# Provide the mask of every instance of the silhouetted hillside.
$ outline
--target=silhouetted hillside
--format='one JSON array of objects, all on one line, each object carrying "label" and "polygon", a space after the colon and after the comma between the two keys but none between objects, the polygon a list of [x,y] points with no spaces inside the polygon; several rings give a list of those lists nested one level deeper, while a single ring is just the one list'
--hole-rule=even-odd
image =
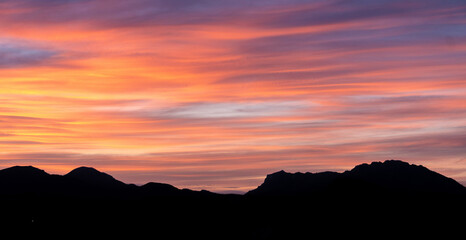
[{"label": "silhouetted hillside", "polygon": [[334,172],[310,173],[296,173],[294,174],[288,173],[282,170],[282,171],[267,175],[264,183],[256,189],[251,191],[246,194],[251,195],[291,195],[314,194],[320,194],[327,190],[341,174]]},{"label": "silhouetted hillside", "polygon": [[350,171],[347,171],[342,174],[343,178],[342,180],[355,180],[373,185],[385,191],[389,191],[413,193],[451,194],[456,194],[465,193],[466,188],[454,180],[421,166],[410,164],[402,161],[392,160],[388,160],[384,162],[374,162],[370,164],[362,164],[357,166]]},{"label": "silhouetted hillside", "polygon": [[117,180],[111,176],[105,173],[99,171],[93,168],[87,167],[80,167],[73,170],[64,176],[64,177],[83,182],[88,184],[114,188],[123,187],[125,184],[122,182]]},{"label": "silhouetted hillside", "polygon": [[340,173],[333,172],[311,173],[287,173],[282,171],[267,175],[264,183],[257,188],[247,193],[247,195],[254,196],[297,196],[331,194],[361,195],[370,194],[405,194],[409,195],[424,194],[466,194],[466,188],[454,180],[432,171],[422,166],[413,165],[408,163],[396,160],[388,160],[384,162],[374,162],[370,164],[362,164],[357,166],[351,170]]},{"label": "silhouetted hillside", "polygon": [[112,177],[112,176],[89,167],[79,167],[64,175],[51,175],[42,170],[29,166],[15,166],[7,169],[0,170],[0,196],[21,196],[30,195],[47,197],[51,196],[58,197],[73,197],[84,198],[107,197],[128,199],[143,197],[166,196],[164,197],[179,196],[193,196],[218,195],[207,191],[196,191],[185,189],[182,190],[168,184],[160,183],[148,183],[140,187],[133,184],[126,184]]},{"label": "silhouetted hillside", "polygon": [[[330,194],[365,194],[369,193],[426,194],[464,194],[466,190],[464,186],[452,179],[430,170],[424,167],[394,160],[388,160],[384,162],[374,162],[370,164],[362,164],[342,173],[333,172],[307,173],[289,173],[281,171],[268,175],[262,185],[246,194],[248,196],[310,196]],[[17,166],[0,170],[0,195],[19,194],[26,194],[31,193],[38,194],[98,196],[103,194],[108,195],[131,197],[146,196],[219,196],[221,195],[206,191],[194,191],[187,189],[179,189],[171,185],[163,183],[150,183],[140,186],[124,183],[107,174],[90,167],[80,167],[73,170],[64,176],[56,175],[51,175],[42,170],[29,166]]]},{"label": "silhouetted hillside", "polygon": [[121,232],[136,237],[154,236],[169,239],[189,238],[216,239],[287,239],[299,237],[309,238],[318,234],[335,234],[355,231],[362,228],[378,232],[398,232],[404,234],[414,228],[417,232],[423,228],[447,230],[454,233],[456,229],[461,229],[461,217],[466,213],[464,205],[466,198],[465,187],[453,180],[426,168],[399,161],[386,161],[359,165],[351,170],[340,173],[332,172],[310,173],[289,173],[282,171],[267,175],[263,184],[244,195],[218,194],[207,191],[195,191],[187,189],[179,189],[169,184],[152,182],[141,186],[126,184],[105,173],[89,167],[80,167],[63,176],[49,174],[42,170],[30,166],[22,167],[18,166],[0,170],[0,206],[4,206],[0,216],[0,226],[14,225],[26,229],[42,229],[49,233],[59,229],[71,232],[75,235],[100,233],[106,236],[121,237]]},{"label": "silhouetted hillside", "polygon": [[6,169],[0,170],[0,195],[28,194],[37,194],[54,193],[62,191],[63,182],[62,181],[61,176],[54,175],[50,175],[44,171],[30,166],[16,166]]},{"label": "silhouetted hillside", "polygon": [[141,191],[145,192],[148,194],[152,193],[154,195],[177,195],[180,191],[179,189],[171,185],[162,183],[158,183],[150,182],[140,187]]}]

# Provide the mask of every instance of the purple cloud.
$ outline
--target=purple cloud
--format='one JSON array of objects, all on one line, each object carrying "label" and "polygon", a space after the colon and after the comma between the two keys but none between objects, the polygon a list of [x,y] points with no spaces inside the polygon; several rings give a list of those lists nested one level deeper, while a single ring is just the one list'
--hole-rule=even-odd
[{"label": "purple cloud", "polygon": [[0,68],[17,68],[35,66],[39,66],[44,65],[48,63],[58,56],[58,52],[26,44],[20,44],[9,42],[0,41]]}]

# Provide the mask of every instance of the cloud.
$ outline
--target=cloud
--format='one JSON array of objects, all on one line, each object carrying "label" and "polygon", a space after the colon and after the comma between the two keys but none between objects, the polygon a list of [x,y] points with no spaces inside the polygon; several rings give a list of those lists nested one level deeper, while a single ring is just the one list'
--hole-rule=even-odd
[{"label": "cloud", "polygon": [[58,56],[58,52],[38,47],[33,46],[29,44],[18,44],[10,42],[0,41],[0,68],[16,68],[36,66],[40,66],[44,65],[48,63]]},{"label": "cloud", "polygon": [[212,10],[216,10],[222,4],[216,4],[216,1],[196,1],[174,0],[161,0],[151,1],[147,0],[125,1],[113,0],[95,1],[81,0],[59,1],[52,0],[42,1],[37,1],[23,0],[21,1],[3,1],[3,7],[7,9],[23,9],[21,11],[8,14],[5,18],[11,21],[30,22],[37,22],[51,24],[73,23],[84,24],[94,28],[123,28],[132,26],[163,25],[189,25],[208,21],[212,21]]},{"label": "cloud", "polygon": [[355,71],[351,69],[341,69],[333,68],[326,70],[304,71],[276,72],[277,73],[260,73],[239,75],[235,75],[229,76],[223,79],[221,79],[216,83],[244,83],[259,82],[264,81],[270,83],[274,82],[278,85],[286,85],[299,84],[304,82],[302,81],[314,82],[312,81],[321,80],[330,77],[344,76]]},{"label": "cloud", "polygon": [[24,145],[39,144],[43,144],[43,143],[35,141],[2,141],[4,140],[0,141],[0,144],[17,145]]},{"label": "cloud", "polygon": [[[243,103],[239,102],[214,102],[212,103],[206,102],[186,104],[179,107],[175,107],[171,109],[163,110],[161,114],[169,117],[180,118],[251,118],[265,116],[274,116],[286,114],[289,114],[300,109],[308,107],[304,102],[294,101],[271,101],[267,102],[247,102]],[[154,114],[158,116],[158,113]]]},{"label": "cloud", "polygon": [[464,2],[458,1],[449,1],[447,3],[430,0],[428,1],[390,1],[380,0],[374,1],[359,0],[355,1],[320,1],[319,4],[311,5],[308,7],[296,8],[289,11],[283,11],[269,15],[264,22],[264,26],[284,28],[302,26],[310,26],[327,25],[345,23],[349,23],[359,21],[373,21],[382,19],[401,18],[433,17],[434,15],[442,16],[464,12]]},{"label": "cloud", "polygon": [[6,17],[10,20],[28,22],[37,22],[53,24],[70,23],[94,23],[93,27],[104,28],[123,28],[133,26],[180,26],[206,24],[212,25],[228,23],[234,23],[242,25],[252,25],[271,28],[282,28],[336,24],[346,22],[418,16],[428,16],[461,13],[462,9],[453,7],[464,7],[464,2],[458,1],[449,1],[441,4],[436,1],[371,1],[361,0],[348,2],[335,0],[329,1],[250,1],[246,0],[234,1],[224,1],[204,0],[200,1],[178,0],[142,0],[128,1],[112,0],[98,1],[79,0],[59,1],[53,0],[41,1],[22,0],[18,1],[2,1],[3,8],[10,9],[22,9],[23,11],[15,12]]}]

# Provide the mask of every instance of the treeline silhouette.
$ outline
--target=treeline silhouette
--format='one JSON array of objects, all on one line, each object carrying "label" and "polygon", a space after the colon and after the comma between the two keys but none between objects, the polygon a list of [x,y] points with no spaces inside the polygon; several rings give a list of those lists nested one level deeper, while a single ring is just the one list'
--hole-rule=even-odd
[{"label": "treeline silhouette", "polygon": [[164,237],[173,238],[252,239],[307,237],[318,234],[343,235],[362,228],[377,232],[409,232],[417,228],[442,230],[443,234],[454,233],[463,227],[465,212],[466,188],[454,180],[423,167],[396,160],[359,165],[351,170],[340,173],[332,172],[310,173],[289,173],[282,171],[267,175],[263,184],[245,194],[220,194],[207,191],[195,191],[187,189],[179,189],[169,184],[152,182],[141,186],[126,184],[105,173],[89,167],[80,167],[64,175],[52,175],[31,166],[17,166],[0,170],[0,186],[1,226],[19,227],[25,230],[17,234],[51,232],[58,229],[76,234],[92,233],[118,237],[122,234]]}]

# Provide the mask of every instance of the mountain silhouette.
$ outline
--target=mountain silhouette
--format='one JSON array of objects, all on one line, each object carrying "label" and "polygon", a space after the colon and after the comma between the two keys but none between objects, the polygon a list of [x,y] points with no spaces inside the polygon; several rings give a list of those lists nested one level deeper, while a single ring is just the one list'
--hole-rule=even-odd
[{"label": "mountain silhouette", "polygon": [[13,167],[0,170],[0,177],[2,177],[20,180],[22,179],[29,178],[41,177],[48,176],[48,174],[43,170],[30,166],[15,166]]},{"label": "mountain silhouette", "polygon": [[357,166],[351,170],[343,173],[343,180],[349,179],[371,184],[384,190],[401,192],[443,194],[460,194],[465,192],[465,187],[452,179],[430,170],[420,165],[420,166],[411,164],[397,160],[388,160],[384,162],[374,162],[370,164],[362,164]]},{"label": "mountain silhouette", "polygon": [[51,175],[40,169],[30,166],[16,166],[0,170],[0,196],[31,195],[73,197],[81,198],[110,197],[119,199],[122,198],[133,198],[155,196],[175,196],[218,195],[207,191],[195,191],[187,189],[179,189],[171,185],[162,183],[148,183],[140,187],[133,184],[126,184],[116,179],[110,175],[90,167],[79,167],[62,176],[60,175]]},{"label": "mountain silhouette", "polygon": [[40,194],[61,192],[62,190],[63,183],[60,178],[61,176],[54,175],[50,175],[44,171],[40,169],[30,166],[15,166],[7,169],[0,170],[0,195],[27,194]]},{"label": "mountain silhouette", "polygon": [[335,229],[343,233],[363,228],[372,231],[403,233],[423,228],[448,230],[453,233],[463,225],[458,221],[466,212],[464,203],[466,199],[466,188],[454,180],[421,166],[393,160],[359,165],[345,172],[295,173],[281,171],[267,175],[263,184],[245,194],[220,194],[202,190],[180,189],[169,184],[152,182],[140,186],[124,183],[107,174],[90,167],[79,167],[62,176],[51,174],[31,166],[17,166],[0,170],[0,206],[5,206],[0,215],[0,226],[12,225],[26,229],[42,230],[48,233],[60,228],[76,235],[102,233],[106,236],[120,236],[122,232],[135,236],[145,237],[155,233],[160,238],[245,239],[278,239],[301,238],[319,234],[338,234]]},{"label": "mountain silhouette", "polygon": [[95,187],[101,187],[109,189],[115,189],[122,188],[126,186],[126,184],[116,179],[110,175],[99,171],[93,168],[89,167],[79,167],[64,175],[64,177],[73,180]]},{"label": "mountain silhouette", "polygon": [[[389,160],[382,162],[375,162],[358,165],[352,169],[341,173],[334,172],[304,173],[289,173],[281,171],[267,175],[263,184],[245,194],[245,196],[295,196],[335,194],[363,194],[367,193],[414,194],[465,194],[465,187],[454,180],[421,166],[412,164],[397,160]],[[187,189],[179,189],[169,184],[152,182],[139,186],[124,183],[105,173],[90,167],[79,167],[62,176],[49,174],[42,170],[31,166],[15,166],[0,170],[0,195],[33,193],[37,194],[74,195],[98,195],[105,194],[124,195],[133,197],[144,196],[215,196],[222,195],[206,191],[195,191]]]},{"label": "mountain silhouette", "polygon": [[171,185],[162,183],[158,183],[150,182],[140,187],[142,191],[147,193],[150,194],[152,193],[154,195],[175,195],[179,194],[180,190],[177,188]]},{"label": "mountain silhouette", "polygon": [[325,194],[410,194],[466,194],[466,188],[454,180],[421,166],[411,164],[397,160],[388,160],[383,162],[374,162],[370,164],[362,164],[355,167],[351,170],[340,173],[335,172],[307,173],[288,173],[283,170],[269,175],[265,179],[264,183],[257,188],[248,192],[246,195],[255,196],[265,195],[286,196]]}]

